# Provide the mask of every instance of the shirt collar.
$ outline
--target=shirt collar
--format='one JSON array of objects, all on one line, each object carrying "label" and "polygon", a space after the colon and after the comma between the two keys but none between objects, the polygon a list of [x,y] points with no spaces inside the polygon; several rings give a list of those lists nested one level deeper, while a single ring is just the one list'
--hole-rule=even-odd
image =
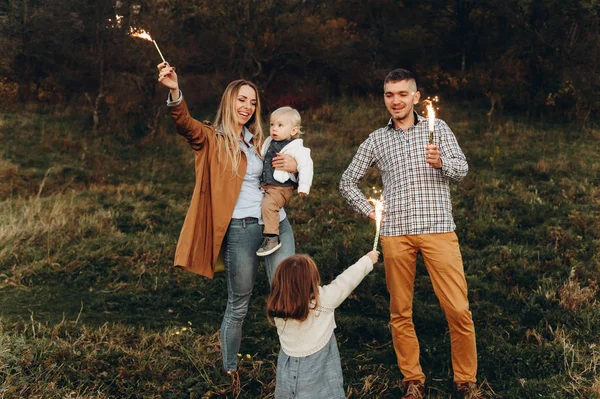
[{"label": "shirt collar", "polygon": [[246,126],[243,126],[243,133],[244,141],[248,144],[250,145],[252,141],[253,137],[253,135]]},{"label": "shirt collar", "polygon": [[[415,121],[413,126],[417,126],[420,123],[427,120],[428,119],[420,115],[415,111],[413,111],[414,118],[414,122]],[[387,127],[395,130],[396,129],[393,123],[393,118],[390,118],[388,122]]]}]

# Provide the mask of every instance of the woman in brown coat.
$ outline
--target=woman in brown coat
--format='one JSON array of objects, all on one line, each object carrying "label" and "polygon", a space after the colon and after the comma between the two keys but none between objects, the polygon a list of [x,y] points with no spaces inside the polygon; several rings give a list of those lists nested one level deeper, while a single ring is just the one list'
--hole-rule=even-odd
[{"label": "woman in brown coat", "polygon": [[[170,90],[168,104],[178,132],[185,138],[195,153],[195,173],[196,181],[191,203],[180,236],[175,255],[175,266],[212,278],[217,258],[222,246],[224,250],[225,271],[228,293],[228,302],[221,326],[221,347],[224,372],[231,374],[237,371],[237,354],[241,345],[242,324],[246,314],[257,272],[259,261],[256,252],[262,241],[261,203],[263,196],[260,186],[260,177],[262,173],[262,161],[259,154],[264,138],[262,128],[260,102],[257,89],[253,83],[243,80],[237,80],[230,83],[223,94],[214,124],[194,120],[189,113],[178,84],[177,76],[173,67],[165,62],[158,65],[160,82]],[[280,239],[282,243],[280,250],[265,258],[265,267],[270,283],[276,266],[285,258],[295,254],[295,244],[291,226],[283,210],[280,214]],[[281,156],[272,163],[275,168],[295,173],[297,166],[292,157]]]}]

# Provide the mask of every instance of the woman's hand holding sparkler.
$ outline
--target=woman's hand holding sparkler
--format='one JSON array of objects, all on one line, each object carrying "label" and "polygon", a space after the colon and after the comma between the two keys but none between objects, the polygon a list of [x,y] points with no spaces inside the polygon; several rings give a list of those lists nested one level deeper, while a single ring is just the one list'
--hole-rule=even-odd
[{"label": "woman's hand holding sparkler", "polygon": [[157,65],[158,71],[159,69],[158,81],[171,90],[171,97],[173,101],[178,100],[179,96],[179,89],[177,76],[175,72],[175,68],[170,66],[167,62],[163,62]]},{"label": "woman's hand holding sparkler", "polygon": [[433,144],[428,144],[426,148],[426,160],[429,165],[434,168],[442,168],[442,161],[440,156],[440,152],[437,145]]},{"label": "woman's hand holding sparkler", "polygon": [[375,250],[368,252],[366,255],[369,257],[373,264],[377,263],[378,261],[379,256],[380,252]]}]

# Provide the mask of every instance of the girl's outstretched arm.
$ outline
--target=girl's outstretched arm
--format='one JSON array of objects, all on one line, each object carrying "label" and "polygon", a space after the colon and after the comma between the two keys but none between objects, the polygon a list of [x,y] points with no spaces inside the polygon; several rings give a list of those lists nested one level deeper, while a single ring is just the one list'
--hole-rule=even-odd
[{"label": "girl's outstretched arm", "polygon": [[319,296],[319,305],[326,307],[337,308],[361,282],[365,276],[371,272],[373,268],[373,264],[377,262],[379,252],[375,251],[371,251],[360,259],[353,265],[349,267],[339,275],[328,285],[322,287],[322,291]]}]

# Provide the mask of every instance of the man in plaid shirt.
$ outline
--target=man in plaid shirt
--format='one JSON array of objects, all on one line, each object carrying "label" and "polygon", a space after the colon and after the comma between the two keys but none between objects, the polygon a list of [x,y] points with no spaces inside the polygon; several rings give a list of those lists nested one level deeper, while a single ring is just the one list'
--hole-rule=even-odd
[{"label": "man in plaid shirt", "polygon": [[428,120],[414,112],[414,105],[418,103],[420,96],[414,76],[407,70],[397,69],[388,74],[384,82],[384,99],[391,118],[386,126],[375,131],[362,143],[340,181],[340,193],[359,213],[374,219],[375,211],[357,185],[371,166],[379,168],[383,181],[383,200],[384,212],[381,227],[381,239],[386,275],[386,283],[390,296],[390,308],[393,343],[406,388],[405,398],[423,398],[425,377],[419,362],[419,346],[412,318],[412,307],[417,254],[421,253],[436,293],[448,321],[451,339],[454,376],[459,391],[467,398],[479,398],[476,387],[477,358],[474,326],[467,296],[467,288],[461,254],[453,220],[449,183],[461,181],[467,174],[468,166],[464,155],[452,131],[444,121],[435,119],[434,144],[429,144]]}]

